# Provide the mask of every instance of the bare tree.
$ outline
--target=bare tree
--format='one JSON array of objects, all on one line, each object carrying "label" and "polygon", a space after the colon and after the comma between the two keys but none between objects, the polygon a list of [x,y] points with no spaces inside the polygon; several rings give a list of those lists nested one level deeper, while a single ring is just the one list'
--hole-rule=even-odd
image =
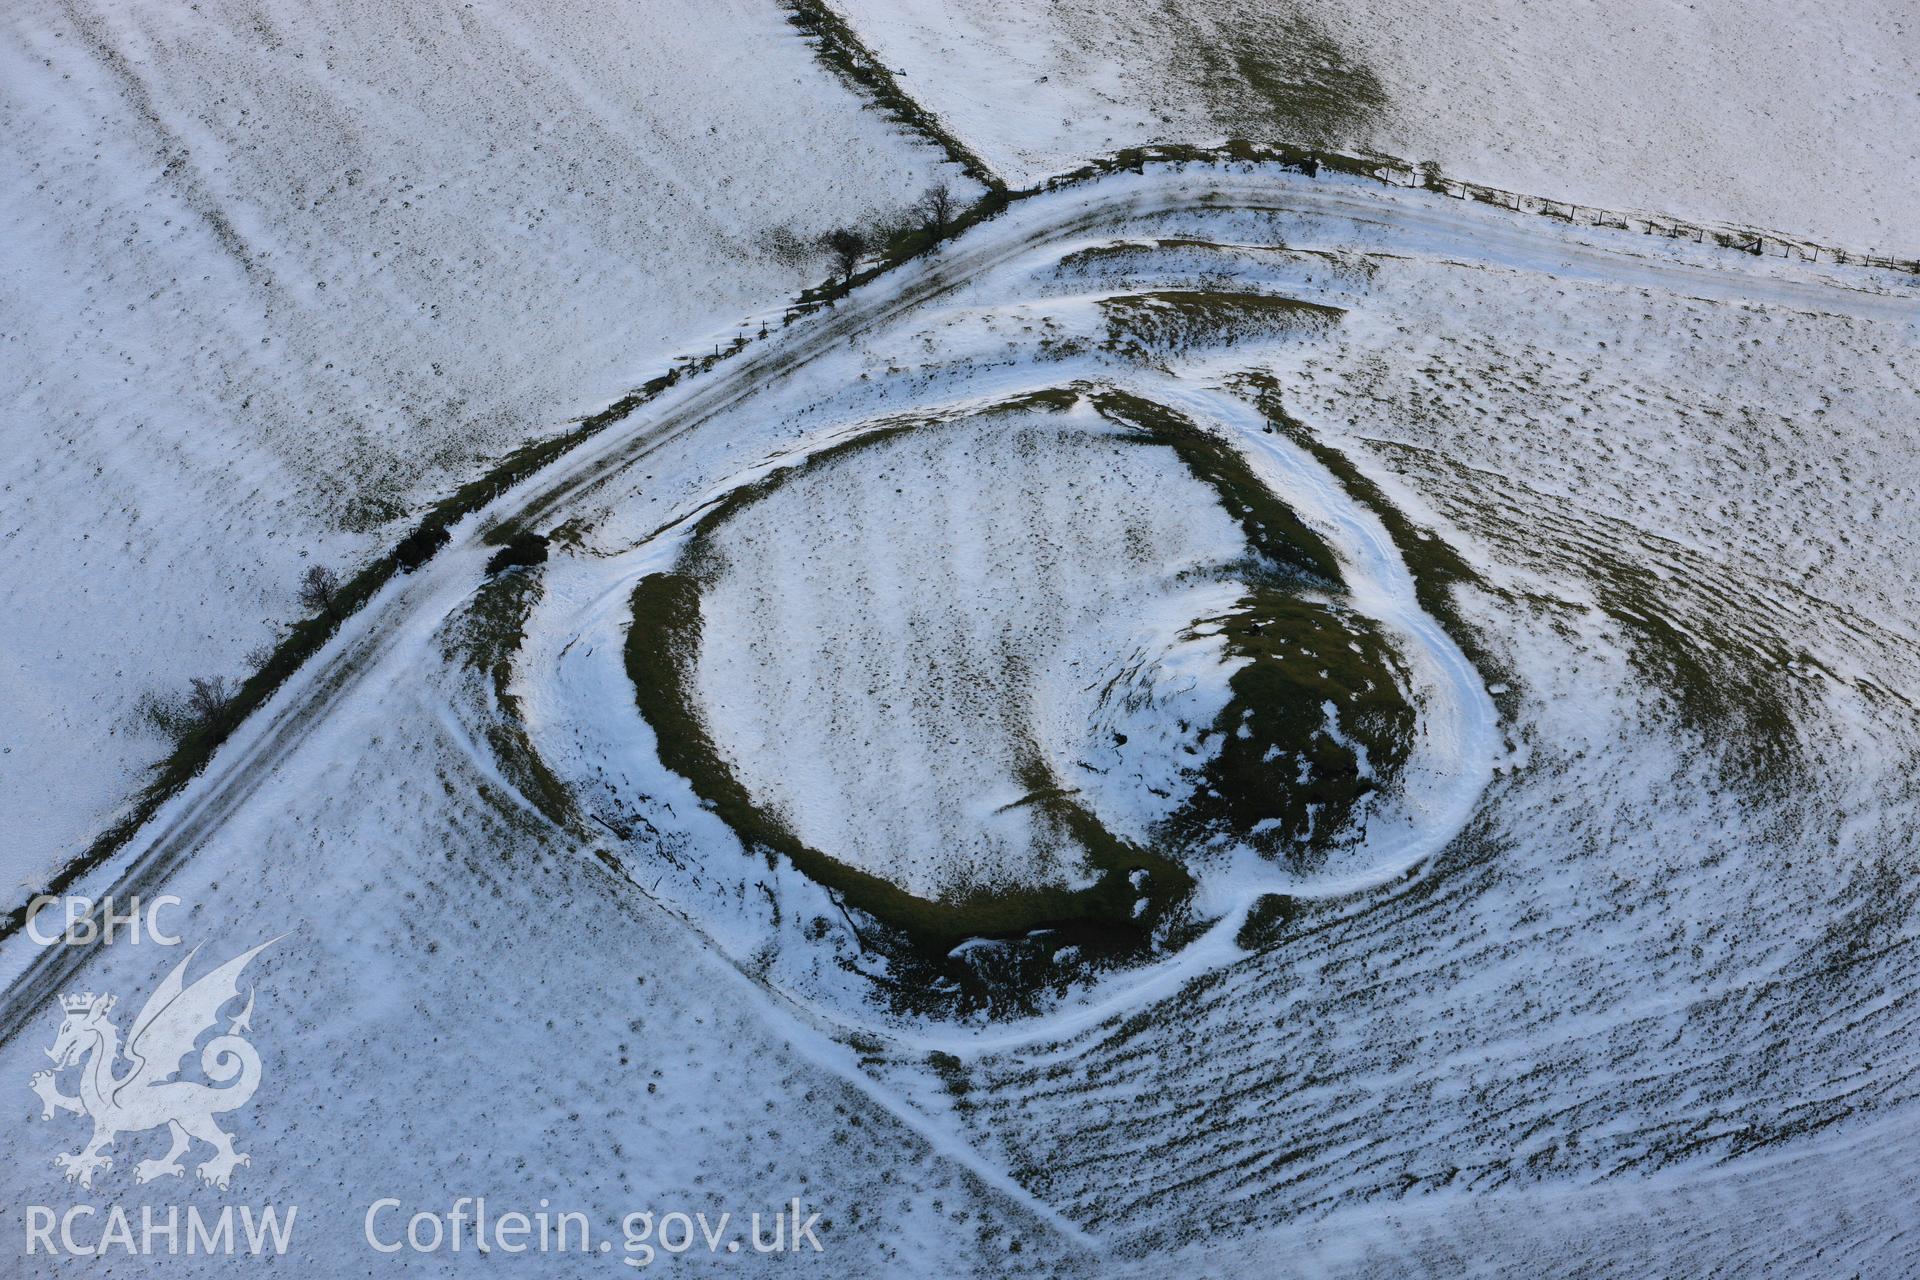
[{"label": "bare tree", "polygon": [[933,185],[922,196],[917,206],[925,221],[927,229],[935,238],[943,237],[951,223],[956,204],[956,199],[949,183],[941,181]]},{"label": "bare tree", "polygon": [[176,744],[198,731],[214,727],[226,719],[232,709],[233,699],[223,675],[204,678],[192,678],[185,694],[150,692],[142,697],[137,705],[137,712],[149,725]]},{"label": "bare tree", "polygon": [[231,708],[233,697],[228,689],[225,676],[217,675],[205,678],[195,677],[190,679],[187,707],[194,719],[204,726],[212,725],[223,719]]},{"label": "bare tree", "polygon": [[330,568],[318,564],[309,567],[302,579],[299,588],[299,601],[304,608],[322,613],[330,619],[336,618],[337,601],[340,585],[337,574]]},{"label": "bare tree", "polygon": [[867,250],[867,240],[858,230],[848,227],[840,227],[824,236],[823,244],[832,257],[844,283],[850,284],[855,269]]}]

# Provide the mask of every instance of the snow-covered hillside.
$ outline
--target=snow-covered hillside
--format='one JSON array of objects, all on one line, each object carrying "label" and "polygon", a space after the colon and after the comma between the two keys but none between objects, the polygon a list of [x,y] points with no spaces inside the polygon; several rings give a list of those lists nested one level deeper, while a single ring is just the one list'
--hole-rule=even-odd
[{"label": "snow-covered hillside", "polygon": [[7,883],[84,845],[165,746],[135,724],[135,700],[198,675],[237,675],[298,609],[295,582],[315,562],[345,568],[392,544],[424,500],[477,473],[481,462],[603,405],[682,354],[698,354],[827,271],[807,242],[834,225],[897,213],[949,168],[825,72],[777,7],[751,0],[679,4],[495,0],[229,0],[149,5],[21,0],[0,21],[0,357],[6,448],[0,460],[0,807],[9,815],[0,876]]},{"label": "snow-covered hillside", "polygon": [[[248,1196],[311,1206],[305,1258],[330,1271],[365,1263],[359,1213],[375,1195],[430,1207],[472,1187],[504,1203],[560,1194],[604,1224],[629,1207],[742,1208],[797,1194],[829,1208],[830,1274],[1268,1274],[1277,1255],[1331,1275],[1703,1271],[1730,1257],[1754,1272],[1905,1274],[1919,1094],[1910,1053],[1920,740],[1913,581],[1915,443],[1903,425],[1920,389],[1915,285],[1902,277],[1560,224],[1420,192],[1266,167],[1193,165],[1120,175],[1039,196],[663,396],[488,512],[540,511],[552,558],[488,579],[479,518],[415,576],[394,581],[95,883],[183,856],[165,883],[223,955],[292,927],[261,963],[256,1032],[281,1053],[240,1134],[254,1149]],[[1218,921],[1063,984],[1044,976],[1019,1017],[904,1007],[882,923],[661,765],[682,725],[643,718],[631,651],[637,583],[666,572],[726,496],[869,433],[1035,400],[1160,406],[1252,459],[1270,495],[1328,541],[1357,605],[1395,620],[1417,711],[1402,825],[1370,825],[1316,878],[1249,849],[1223,849]],[[73,982],[114,991],[147,987],[174,957],[120,946],[92,956]],[[803,528],[799,546],[878,573],[901,562],[886,538],[835,540]],[[57,1009],[0,1047],[0,1074],[38,1069]],[[857,754],[874,735],[852,697],[812,749]],[[0,1170],[9,1201],[33,1204],[58,1174],[25,1161]],[[1337,321],[1276,329],[1255,321],[1281,299],[1337,310]],[[929,583],[928,613],[984,600],[981,582]],[[101,1184],[131,1206],[174,1194],[110,1170]],[[1131,327],[1174,297],[1190,314],[1178,329]],[[1125,504],[1101,463],[1070,476]],[[778,667],[780,634],[740,641]],[[586,1275],[605,1259],[558,1258],[548,1270]],[[0,953],[12,972],[32,957],[16,935]],[[970,964],[1006,938],[954,948]]]},{"label": "snow-covered hillside", "polygon": [[[1829,249],[1918,252],[1914,19],[1880,0],[1628,0],[1458,8],[1371,0],[845,0],[554,0],[22,0],[0,20],[0,379],[0,881],[26,879],[100,830],[163,749],[135,702],[195,675],[240,673],[291,618],[316,607],[255,706],[220,719],[135,827],[71,869],[73,898],[170,901],[165,937],[70,941],[0,931],[4,1273],[224,1276],[259,1264],[140,1228],[186,1208],[297,1211],[285,1274],[496,1273],[502,1215],[541,1216],[528,1275],[666,1272],[1056,1280],[1610,1276],[1910,1279],[1920,1271],[1920,269]],[[1544,197],[1804,233],[1828,248],[1544,208],[1321,150],[1199,147],[1228,137],[1379,151]],[[295,598],[305,568],[367,564],[463,482],[414,554],[379,559],[346,610]],[[838,285],[785,303],[828,270],[823,230],[892,225],[938,182],[916,233],[832,250]],[[818,1239],[762,1254],[760,1217],[789,1210]],[[244,982],[180,987],[254,947]]]},{"label": "snow-covered hillside", "polygon": [[1715,0],[1587,0],[1466,6],[1389,0],[1208,0],[1024,3],[1013,0],[844,0],[853,23],[923,103],[1014,183],[1028,182],[1147,140],[1209,144],[1226,137],[1370,147],[1480,183],[1581,204],[1768,228],[1888,254],[1920,251],[1912,208],[1920,179],[1920,23],[1910,6],[1878,0],[1771,0],[1755,5]]}]

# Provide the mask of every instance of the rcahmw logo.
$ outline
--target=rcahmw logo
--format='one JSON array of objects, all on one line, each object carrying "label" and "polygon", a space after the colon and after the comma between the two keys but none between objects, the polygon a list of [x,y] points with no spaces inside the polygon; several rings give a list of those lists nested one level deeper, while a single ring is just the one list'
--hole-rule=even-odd
[{"label": "rcahmw logo", "polygon": [[[89,1189],[115,1166],[106,1149],[116,1147],[121,1136],[165,1127],[171,1143],[163,1155],[138,1161],[133,1170],[136,1183],[184,1176],[182,1160],[199,1142],[213,1150],[194,1168],[199,1181],[227,1190],[238,1168],[252,1164],[215,1117],[245,1107],[261,1084],[261,1058],[250,1041],[255,995],[249,987],[243,1008],[223,1020],[221,1011],[240,998],[239,979],[246,966],[275,939],[245,952],[189,984],[184,977],[199,948],[180,961],[146,1000],[123,1041],[113,1015],[115,996],[90,992],[60,997],[62,1022],[48,1055],[55,1067],[34,1073],[29,1084],[41,1100],[43,1121],[65,1112],[90,1119],[93,1133],[78,1151],[54,1156],[67,1181]],[[120,1251],[132,1254],[179,1253],[285,1252],[297,1209],[239,1207],[237,1236],[234,1207],[142,1206],[136,1219],[121,1206],[79,1204],[59,1212],[42,1204],[26,1208],[27,1251],[89,1255]],[[73,1094],[62,1089],[61,1076],[77,1068]],[[197,1050],[199,1080],[182,1078]]]}]

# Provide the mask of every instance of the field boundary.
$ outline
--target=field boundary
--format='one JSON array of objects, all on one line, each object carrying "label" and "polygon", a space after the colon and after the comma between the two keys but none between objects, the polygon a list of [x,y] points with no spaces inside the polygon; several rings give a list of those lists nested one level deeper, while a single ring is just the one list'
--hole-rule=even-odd
[{"label": "field boundary", "polygon": [[990,192],[1006,193],[1006,184],[981,157],[947,129],[936,116],[900,87],[897,76],[858,35],[847,21],[821,0],[784,0],[789,22],[814,42],[812,46],[816,58],[856,93],[869,98],[870,104],[944,152],[947,157]]}]

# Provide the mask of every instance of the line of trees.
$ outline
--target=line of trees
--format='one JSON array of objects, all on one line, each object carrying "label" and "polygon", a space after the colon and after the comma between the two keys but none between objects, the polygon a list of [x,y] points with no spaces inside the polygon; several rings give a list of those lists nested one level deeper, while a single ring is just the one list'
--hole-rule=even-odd
[{"label": "line of trees", "polygon": [[[142,696],[136,705],[136,715],[142,723],[176,744],[194,735],[229,727],[239,689],[224,675],[189,677],[184,691],[152,691]],[[315,564],[307,569],[298,584],[296,594],[301,606],[310,613],[334,622],[340,621],[342,582],[335,569]],[[251,668],[264,668],[272,653],[271,646],[261,646],[249,652],[246,661]]]},{"label": "line of trees", "polygon": [[931,241],[937,241],[951,230],[960,207],[959,199],[949,182],[942,180],[929,187],[914,204],[903,223],[871,232],[849,225],[834,228],[820,238],[819,246],[828,256],[842,285],[850,284],[862,260],[897,236],[915,231],[923,231]]}]

